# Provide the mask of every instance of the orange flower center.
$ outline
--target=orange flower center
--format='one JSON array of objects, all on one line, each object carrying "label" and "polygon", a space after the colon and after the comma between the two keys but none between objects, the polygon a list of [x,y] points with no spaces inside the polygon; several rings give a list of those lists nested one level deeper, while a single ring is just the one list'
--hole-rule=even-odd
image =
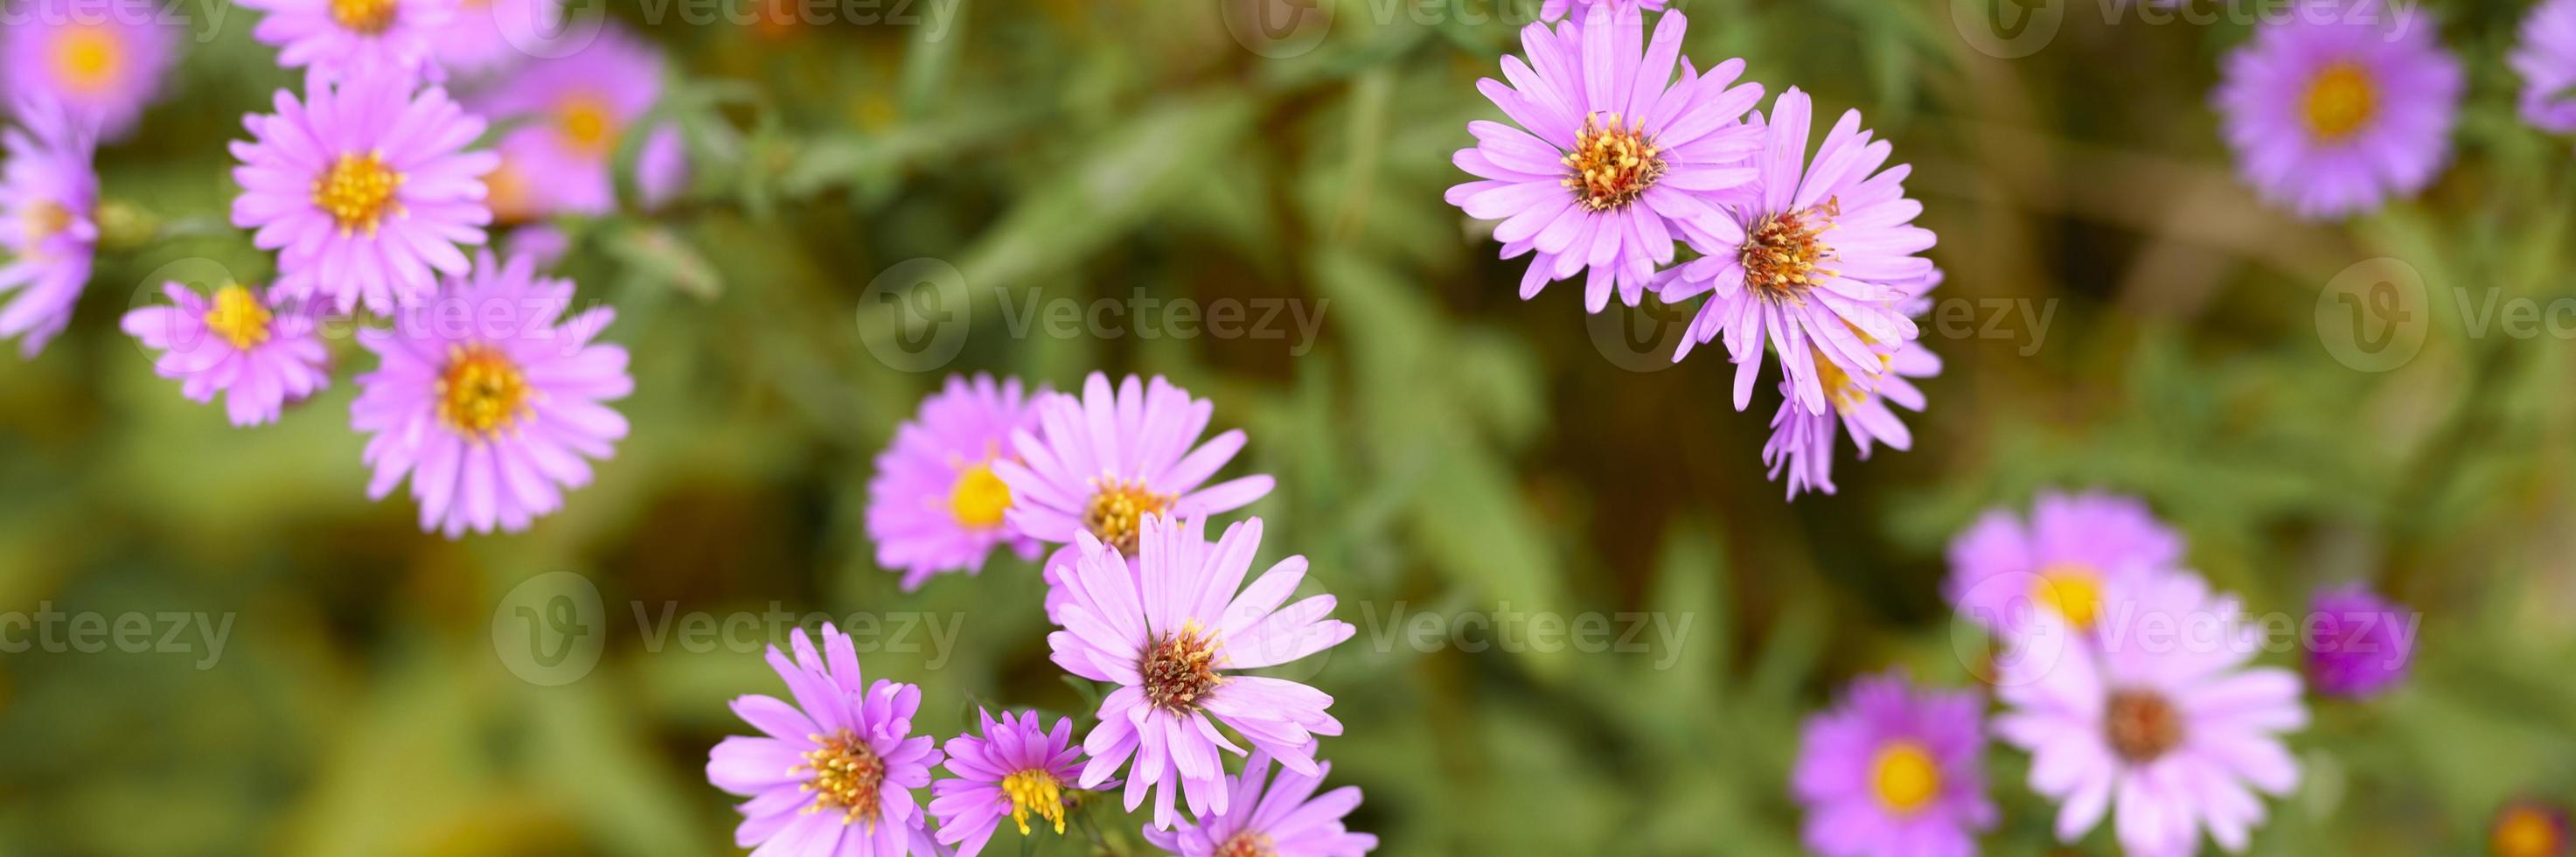
[{"label": "orange flower center", "polygon": [[96,95],[107,89],[123,66],[124,46],[115,33],[103,25],[72,27],[60,33],[51,46],[51,60],[55,74],[65,87],[78,93]]},{"label": "orange flower center", "polygon": [[820,746],[803,754],[806,763],[793,770],[809,770],[813,773],[799,789],[815,794],[814,801],[805,812],[840,811],[845,824],[863,820],[873,823],[879,816],[879,789],[886,774],[881,760],[847,729],[828,736],[813,736]]},{"label": "orange flower center", "polygon": [[333,163],[329,170],[314,182],[312,196],[315,205],[331,215],[344,235],[363,229],[372,238],[386,213],[400,210],[400,205],[392,199],[404,180],[403,175],[388,168],[379,153],[371,152],[364,155],[342,154]]},{"label": "orange flower center", "polygon": [[397,18],[399,0],[329,0],[329,11],[334,21],[346,30],[364,35],[378,35],[390,28]]},{"label": "orange flower center", "polygon": [[1739,252],[1747,287],[1753,294],[1774,301],[1795,299],[1837,272],[1820,266],[1833,257],[1833,250],[1821,240],[1824,232],[1832,228],[1834,218],[1840,215],[1837,198],[1830,198],[1821,204],[1804,210],[1767,216],[1758,220]]},{"label": "orange flower center", "polygon": [[2304,104],[2305,119],[2311,133],[2320,140],[2330,142],[2342,140],[2358,131],[2375,114],[2377,98],[2373,84],[2366,70],[2356,63],[2345,61],[2331,64],[2311,82]]},{"label": "orange flower center", "polygon": [[238,284],[228,284],[217,291],[202,319],[208,328],[240,350],[247,350],[264,342],[270,337],[269,324],[273,316],[249,289]]},{"label": "orange flower center", "polygon": [[453,346],[448,363],[436,385],[437,415],[443,424],[474,439],[487,439],[516,423],[528,413],[533,392],[520,370],[508,357],[489,345]]},{"label": "orange flower center", "polygon": [[1623,126],[1621,115],[1612,112],[1604,123],[1599,114],[1589,114],[1579,130],[1575,148],[1560,159],[1568,173],[1562,184],[1573,191],[1580,205],[1593,212],[1621,208],[1639,198],[1667,169],[1657,147],[1645,136],[1641,121]]}]

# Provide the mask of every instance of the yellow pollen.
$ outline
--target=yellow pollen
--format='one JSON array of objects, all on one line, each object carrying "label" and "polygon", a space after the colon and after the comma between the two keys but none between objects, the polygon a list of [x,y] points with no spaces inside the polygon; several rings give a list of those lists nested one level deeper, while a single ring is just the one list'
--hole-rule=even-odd
[{"label": "yellow pollen", "polygon": [[604,99],[585,93],[578,93],[562,99],[554,111],[557,127],[567,145],[578,153],[593,158],[604,157],[612,151],[617,143],[619,129],[613,109]]},{"label": "yellow pollen", "polygon": [[1834,257],[1834,251],[1822,239],[1822,234],[1833,227],[1833,219],[1840,216],[1838,198],[1830,198],[1818,205],[1804,210],[1766,216],[1756,223],[1738,254],[1747,287],[1753,294],[1774,301],[1801,299],[1805,292],[1838,272],[1820,266]]},{"label": "yellow pollen", "polygon": [[436,385],[437,415],[441,423],[476,440],[488,439],[512,425],[528,413],[533,392],[520,371],[508,357],[489,345],[477,345],[451,347],[449,362]]},{"label": "yellow pollen", "polygon": [[123,64],[124,46],[115,33],[103,25],[75,27],[62,32],[51,46],[51,59],[56,76],[66,88],[84,94],[100,94],[112,84]]},{"label": "yellow pollen", "polygon": [[1215,853],[1215,857],[1277,857],[1278,853],[1275,849],[1271,839],[1266,835],[1246,830],[1225,841]]},{"label": "yellow pollen", "polygon": [[862,820],[873,824],[879,816],[879,788],[884,778],[884,766],[877,756],[848,730],[844,729],[829,736],[808,736],[820,746],[803,754],[806,763],[789,770],[790,775],[804,770],[812,772],[799,789],[816,795],[814,801],[803,812],[840,811],[844,825]]},{"label": "yellow pollen", "polygon": [[1141,482],[1127,482],[1115,479],[1094,480],[1098,488],[1088,504],[1083,520],[1084,526],[1105,544],[1117,547],[1123,556],[1136,557],[1142,515],[1149,513],[1160,514],[1168,511],[1177,498],[1172,495],[1151,493]]},{"label": "yellow pollen", "polygon": [[1176,633],[1168,633],[1158,638],[1142,657],[1138,666],[1144,691],[1150,703],[1165,710],[1184,714],[1196,711],[1206,695],[1225,681],[1218,671],[1218,645],[1193,618]]},{"label": "yellow pollen", "polygon": [[949,497],[950,510],[955,520],[969,529],[986,529],[999,525],[1012,501],[1012,495],[1007,485],[993,471],[988,463],[976,463],[961,470]]},{"label": "yellow pollen", "polygon": [[1005,777],[1001,784],[1004,793],[1012,802],[1011,817],[1024,837],[1032,832],[1026,817],[1033,811],[1051,823],[1057,835],[1065,832],[1064,802],[1061,782],[1047,770],[1028,769],[1015,772]]},{"label": "yellow pollen", "polygon": [[[1892,353],[1879,353],[1877,369],[1857,380],[1819,349],[1811,349],[1813,363],[1819,384],[1830,402],[1834,404],[1838,411],[1847,413],[1858,407],[1875,393],[1876,378],[1885,373],[1892,360]],[[1871,341],[1869,337],[1854,330],[1865,341]]]},{"label": "yellow pollen", "polygon": [[398,10],[398,0],[330,0],[329,7],[331,18],[344,29],[364,35],[378,35],[389,29],[396,19]]},{"label": "yellow pollen", "polygon": [[247,350],[266,341],[270,335],[269,326],[272,316],[250,289],[238,284],[229,284],[217,290],[202,320],[208,328],[232,344],[236,349]]},{"label": "yellow pollen", "polygon": [[1939,770],[1927,748],[1909,739],[1890,742],[1878,752],[1872,767],[1871,788],[1881,805],[1890,812],[1899,815],[1909,814],[1927,805],[1941,792],[1941,778]]},{"label": "yellow pollen", "polygon": [[2496,857],[2557,857],[2566,853],[2567,835],[2561,821],[2542,809],[2528,805],[2516,805],[2506,809],[2491,829],[2489,839],[2490,853]]},{"label": "yellow pollen", "polygon": [[371,152],[365,155],[342,154],[334,162],[326,174],[314,181],[312,195],[314,204],[333,217],[344,236],[362,228],[372,238],[387,211],[399,212],[401,206],[392,199],[404,180],[404,176],[385,166],[380,153]]},{"label": "yellow pollen", "polygon": [[1588,114],[1579,131],[1574,149],[1560,159],[1568,173],[1561,183],[1572,191],[1580,205],[1591,212],[1620,208],[1634,201],[1656,182],[1667,168],[1658,149],[1645,135],[1641,121],[1623,125],[1621,115],[1611,112],[1605,120],[1598,114]]},{"label": "yellow pollen", "polygon": [[2320,140],[2328,142],[2339,141],[2355,133],[2375,114],[2376,96],[2370,75],[2357,63],[2345,61],[2330,64],[2311,81],[2304,103],[2306,122],[2311,133]]},{"label": "yellow pollen", "polygon": [[2035,602],[2062,617],[2078,630],[2089,630],[2099,618],[2102,599],[2101,580],[2099,573],[2087,566],[2069,563],[2056,563],[2043,568],[2032,585],[2030,596]]},{"label": "yellow pollen", "polygon": [[40,200],[22,209],[21,222],[24,251],[28,256],[41,256],[44,252],[43,244],[70,227],[74,218],[72,212],[64,206],[51,200]]}]

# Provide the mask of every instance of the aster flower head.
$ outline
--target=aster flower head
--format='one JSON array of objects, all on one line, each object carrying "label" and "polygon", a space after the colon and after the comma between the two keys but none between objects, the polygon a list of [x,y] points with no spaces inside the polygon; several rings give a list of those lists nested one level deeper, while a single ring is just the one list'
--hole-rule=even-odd
[{"label": "aster flower head", "polygon": [[2253,40],[2224,58],[2221,83],[2214,95],[2227,141],[2237,159],[2239,171],[2264,199],[2312,219],[2327,219],[2374,210],[2391,196],[2411,196],[2431,182],[2450,155],[2450,129],[2466,84],[2459,62],[2440,46],[2433,21],[2418,8],[2393,9],[2378,0],[2309,1],[2257,29]]},{"label": "aster flower head", "polygon": [[122,329],[162,355],[154,362],[157,375],[182,382],[182,394],[194,402],[210,402],[218,392],[225,393],[227,416],[236,427],[275,422],[285,403],[306,398],[329,385],[328,352],[317,333],[316,317],[298,302],[263,298],[251,288],[234,282],[203,296],[181,283],[169,282],[163,290],[171,305],[132,309],[122,320]]},{"label": "aster flower head", "polygon": [[1732,85],[1743,69],[1742,60],[1729,60],[1703,73],[1679,56],[1687,18],[1678,12],[1661,14],[1649,42],[1637,8],[1606,3],[1589,6],[1582,25],[1532,23],[1521,32],[1527,59],[1507,55],[1501,64],[1507,83],[1485,78],[1478,87],[1514,124],[1478,120],[1468,125],[1478,144],[1455,153],[1453,163],[1479,179],[1453,186],[1444,197],[1472,217],[1494,221],[1503,259],[1533,253],[1519,291],[1527,300],[1550,282],[1586,273],[1585,300],[1588,311],[1603,310],[1614,289],[1628,305],[1638,304],[1657,266],[1672,262],[1677,238],[1696,233],[1732,236],[1733,227],[1708,198],[1754,178],[1746,159],[1755,149],[1757,136],[1740,121],[1763,94],[1759,84]]},{"label": "aster flower head", "polygon": [[253,230],[256,247],[278,251],[282,275],[273,287],[291,299],[319,294],[341,313],[362,305],[379,314],[427,296],[436,288],[436,274],[463,275],[469,264],[460,246],[483,245],[490,216],[481,179],[498,161],[490,151],[464,151],[484,131],[485,120],[468,115],[438,87],[419,91],[399,76],[374,75],[337,83],[311,82],[302,101],[282,89],[274,97],[275,113],[245,117],[253,141],[230,144],[240,164],[232,173],[243,191],[232,203],[232,223]]},{"label": "aster flower head", "polygon": [[2285,796],[2297,785],[2300,769],[2279,736],[2305,727],[2301,681],[2290,669],[2247,666],[2263,644],[2260,627],[2243,616],[2235,599],[2213,594],[2201,578],[2189,572],[2159,569],[2114,579],[2104,589],[2104,604],[2131,633],[2110,636],[2100,645],[2067,645],[2077,634],[2061,617],[2044,616],[2045,630],[2008,641],[1996,692],[2008,709],[1996,719],[1996,736],[2033,754],[2029,785],[2061,804],[2055,827],[2060,840],[2071,843],[2109,816],[2125,853],[2139,857],[2186,857],[2197,852],[2202,828],[2226,851],[2241,851],[2267,813],[2256,792]]},{"label": "aster flower head", "polygon": [[1315,793],[1331,771],[1330,762],[1319,762],[1313,775],[1283,768],[1272,780],[1272,759],[1257,750],[1248,758],[1243,775],[1225,778],[1229,794],[1223,811],[1202,813],[1168,831],[1147,828],[1141,832],[1150,845],[1182,857],[1237,857],[1241,855],[1279,855],[1283,857],[1357,857],[1376,849],[1378,842],[1374,835],[1349,831],[1342,820],[1362,802],[1362,792],[1355,786],[1341,786],[1319,796]]},{"label": "aster flower head", "polygon": [[1087,761],[1078,785],[1094,789],[1125,767],[1125,806],[1134,811],[1151,791],[1155,799],[1154,828],[1172,828],[1177,794],[1201,819],[1231,811],[1220,752],[1245,753],[1218,729],[1221,725],[1300,775],[1322,776],[1313,756],[1317,737],[1341,734],[1341,723],[1327,713],[1332,697],[1300,682],[1238,672],[1284,664],[1336,645],[1356,631],[1349,623],[1327,618],[1336,601],[1331,595],[1316,595],[1282,607],[1306,574],[1305,558],[1291,555],[1245,586],[1263,529],[1259,517],[1229,527],[1213,545],[1204,540],[1204,521],[1172,522],[1159,515],[1147,515],[1139,541],[1140,561],[1132,568],[1116,548],[1079,533],[1079,559],[1063,581],[1069,600],[1052,618],[1059,627],[1048,639],[1054,662],[1078,677],[1118,685],[1097,711],[1099,723],[1084,739]]},{"label": "aster flower head", "polygon": [[448,23],[430,35],[432,54],[439,66],[460,76],[476,75],[508,68],[528,59],[532,50],[555,50],[563,19],[563,0],[458,0]]},{"label": "aster flower head", "polygon": [[2488,850],[2491,857],[2567,857],[2575,848],[2571,848],[2571,828],[2568,813],[2564,807],[2532,800],[2517,800],[2509,803],[2497,813],[2488,831]]},{"label": "aster flower head", "polygon": [[971,379],[951,375],[942,391],[925,398],[915,418],[899,427],[891,444],[878,456],[869,489],[867,526],[881,566],[903,571],[902,589],[912,591],[938,573],[959,571],[975,573],[995,546],[1007,544],[1026,559],[1036,557],[1039,543],[1019,533],[1005,515],[1012,506],[1013,493],[995,472],[996,463],[1017,458],[1010,445],[1013,431],[1034,425],[1034,407],[1016,377],[1000,381],[980,374]]},{"label": "aster flower head", "polygon": [[[1595,6],[1608,6],[1615,9],[1631,7],[1649,11],[1663,11],[1667,0],[1543,0],[1539,18],[1543,21],[1565,20],[1577,8],[1588,9]],[[1578,18],[1583,16],[1573,15]]]},{"label": "aster flower head", "polygon": [[19,124],[0,133],[0,148],[5,148],[6,166],[0,166],[0,247],[8,251],[8,262],[0,267],[0,295],[17,292],[0,311],[0,337],[19,336],[21,353],[30,358],[67,325],[75,305],[90,276],[99,233],[95,218],[99,189],[92,161],[96,137],[87,122],[70,116],[58,104],[40,99],[25,99],[17,106]]},{"label": "aster flower head", "polygon": [[825,624],[820,654],[800,627],[791,634],[792,661],[773,644],[766,659],[787,686],[792,703],[767,695],[745,695],[730,703],[734,712],[763,735],[727,737],[711,750],[706,772],[711,785],[751,799],[737,806],[744,818],[735,832],[738,846],[787,857],[895,857],[939,854],[914,791],[930,784],[930,769],[943,760],[931,736],[911,734],[921,695],[918,686],[881,679],[864,683],[850,636]]},{"label": "aster flower head", "polygon": [[180,23],[165,16],[156,5],[97,0],[24,0],[11,9],[12,22],[0,36],[0,79],[9,92],[46,99],[60,105],[66,114],[93,124],[101,138],[120,139],[131,131],[143,109],[159,91],[161,79],[173,62]]},{"label": "aster flower head", "polygon": [[1806,811],[1804,836],[1808,849],[1826,857],[1894,857],[1899,854],[1962,857],[1976,853],[1975,836],[1995,826],[1999,813],[1985,792],[1982,763],[1985,747],[1981,702],[1974,692],[1946,692],[1913,688],[1901,675],[1890,675],[1855,680],[1838,707],[1807,719],[1791,789]]},{"label": "aster flower head", "polygon": [[[1269,475],[1245,476],[1213,485],[1204,484],[1244,446],[1246,434],[1235,428],[1199,444],[1213,413],[1213,405],[1156,376],[1148,383],[1130,374],[1113,389],[1107,375],[1095,372],[1087,378],[1081,394],[1041,394],[1036,398],[1037,426],[1013,431],[1011,447],[1021,460],[997,459],[991,466],[1013,499],[1005,520],[1021,533],[1044,542],[1071,545],[1083,533],[1134,557],[1143,517],[1150,514],[1195,518],[1232,511],[1267,495],[1275,483]],[[1075,556],[1068,547],[1052,565],[1068,565]]]},{"label": "aster flower head", "polygon": [[933,782],[929,811],[938,821],[937,842],[956,848],[956,857],[978,855],[1006,817],[1023,837],[1032,835],[1031,817],[1061,835],[1066,831],[1066,816],[1081,767],[1081,751],[1070,743],[1074,723],[1068,718],[1059,718],[1050,730],[1035,712],[1006,712],[999,721],[980,709],[981,734],[960,734],[945,743],[946,767],[955,776]]},{"label": "aster flower head", "polygon": [[2106,589],[2120,580],[2152,571],[2179,567],[2183,551],[2182,538],[2156,518],[2143,501],[2124,496],[2097,492],[2076,494],[2042,493],[2035,501],[2027,523],[2008,509],[1990,510],[1953,540],[1947,550],[1951,573],[1944,586],[1946,596],[1963,617],[2007,636],[2027,632],[2041,615],[2061,619],[2078,632],[2094,631],[2102,614]]},{"label": "aster flower head", "polygon": [[2576,131],[2576,98],[2569,97],[2570,88],[2576,88],[2576,0],[2544,0],[2532,8],[2521,25],[2519,41],[2509,58],[2510,67],[2524,80],[2518,107],[2524,120],[2538,128],[2557,133]]},{"label": "aster flower head", "polygon": [[612,167],[624,138],[642,134],[636,162],[638,188],[647,204],[675,192],[685,176],[684,150],[677,126],[667,123],[647,128],[635,127],[660,96],[664,61],[658,49],[621,29],[607,28],[578,50],[562,56],[530,60],[471,102],[476,111],[495,120],[530,120],[507,134],[499,145],[507,165],[494,193],[496,209],[508,198],[511,220],[562,212],[599,215],[614,210],[617,203]]},{"label": "aster flower head", "polygon": [[1795,402],[1811,415],[1826,413],[1828,380],[1873,386],[1887,365],[1884,357],[1919,334],[1905,307],[1934,269],[1919,253],[1936,243],[1932,232],[1912,224],[1922,205],[1904,196],[1908,165],[1883,168],[1893,147],[1861,127],[1858,110],[1847,110],[1809,159],[1811,99],[1794,86],[1777,96],[1771,115],[1751,120],[1760,142],[1752,185],[1718,205],[1724,228],[1684,233],[1702,257],[1657,275],[1657,290],[1668,304],[1709,293],[1673,359],[1721,335],[1736,367],[1734,395],[1737,410],[1745,409],[1767,353],[1776,352]]},{"label": "aster flower head", "polygon": [[570,280],[535,277],[533,260],[521,256],[501,265],[486,251],[470,275],[451,278],[437,301],[399,316],[388,330],[363,332],[359,343],[381,359],[378,368],[355,379],[360,391],[352,407],[353,428],[371,436],[363,454],[374,470],[368,496],[380,500],[408,475],[423,527],[456,538],[465,532],[519,531],[562,505],[562,490],[586,485],[592,474],[586,459],[606,460],[627,431],[626,418],[605,404],[632,391],[625,348],[593,341],[614,318],[614,310],[600,306],[563,319],[575,288]]},{"label": "aster flower head", "polygon": [[2313,599],[2309,620],[2303,625],[2308,674],[2321,695],[2363,699],[2379,694],[2404,679],[2411,661],[2419,617],[2375,593],[2360,583],[2320,590]]},{"label": "aster flower head", "polygon": [[432,40],[449,25],[457,10],[458,0],[241,0],[241,5],[264,13],[251,35],[260,41],[279,48],[278,65],[287,68],[306,68],[318,78],[347,80],[388,75],[406,81],[443,79],[443,71],[432,50]]}]

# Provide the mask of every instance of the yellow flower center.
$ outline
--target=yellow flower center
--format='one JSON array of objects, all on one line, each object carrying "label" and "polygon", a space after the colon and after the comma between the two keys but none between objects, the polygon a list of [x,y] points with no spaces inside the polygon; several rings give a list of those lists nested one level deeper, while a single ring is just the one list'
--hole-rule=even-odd
[{"label": "yellow flower center", "polygon": [[2495,857],[2557,857],[2565,853],[2566,833],[2558,820],[2542,809],[2525,805],[2517,805],[2507,809],[2496,822],[2490,833],[2490,852]]},{"label": "yellow flower center", "polygon": [[814,801],[804,812],[841,811],[844,824],[864,820],[873,823],[879,815],[879,789],[885,774],[883,764],[871,750],[845,728],[829,736],[809,736],[821,746],[802,755],[806,763],[790,771],[812,771],[811,775],[799,789],[815,794]]},{"label": "yellow flower center", "polygon": [[443,424],[474,439],[486,439],[511,425],[527,413],[532,392],[519,368],[497,349],[480,344],[452,347],[449,361],[436,386],[437,416]]},{"label": "yellow flower center", "polygon": [[2033,601],[2065,619],[2078,630],[2089,630],[2099,617],[2102,600],[2101,579],[2099,573],[2088,567],[2069,563],[2058,563],[2043,568],[2032,585],[2030,595]]},{"label": "yellow flower center", "polygon": [[1599,114],[1588,114],[1578,134],[1574,150],[1560,158],[1568,173],[1561,183],[1573,191],[1580,205],[1593,212],[1619,208],[1633,202],[1656,182],[1667,168],[1656,147],[1644,134],[1641,121],[1623,126],[1621,115],[1612,112],[1603,123]]},{"label": "yellow flower center", "polygon": [[215,293],[210,307],[201,318],[208,328],[240,350],[247,350],[266,341],[270,335],[269,326],[272,316],[250,289],[238,284],[228,284]]},{"label": "yellow flower center", "polygon": [[1250,831],[1246,831],[1237,834],[1223,843],[1217,851],[1215,857],[1277,857],[1278,853],[1273,846],[1272,840],[1266,835]]},{"label": "yellow flower center", "polygon": [[2376,94],[2369,73],[2357,63],[2345,61],[2331,64],[2311,82],[2305,101],[2305,119],[2312,134],[2320,140],[2329,142],[2338,141],[2355,133],[2375,114]]},{"label": "yellow flower center", "polygon": [[1122,555],[1132,558],[1136,555],[1141,528],[1141,515],[1167,512],[1176,499],[1173,495],[1151,493],[1142,483],[1108,479],[1095,482],[1099,487],[1088,504],[1083,521],[1085,527],[1104,543],[1118,548]]},{"label": "yellow flower center", "polygon": [[992,470],[988,463],[977,463],[961,470],[949,497],[950,509],[955,520],[961,525],[970,529],[987,529],[1000,524],[1012,501],[1012,495],[1007,485]]},{"label": "yellow flower center", "polygon": [[591,158],[605,157],[615,148],[619,131],[615,115],[611,107],[604,99],[585,93],[578,93],[562,99],[554,110],[557,128],[567,145],[576,152]]},{"label": "yellow flower center", "polygon": [[1767,216],[1758,220],[1738,254],[1748,289],[1754,294],[1773,301],[1797,299],[1809,289],[1837,273],[1820,266],[1833,257],[1833,250],[1822,241],[1822,234],[1833,227],[1833,219],[1840,216],[1838,198],[1830,198],[1819,205],[1803,210]]},{"label": "yellow flower center", "polygon": [[1940,793],[1941,781],[1939,770],[1929,751],[1921,744],[1908,740],[1890,742],[1878,752],[1872,768],[1871,787],[1882,807],[1897,815],[1910,814],[1930,803]]},{"label": "yellow flower center", "polygon": [[1195,620],[1187,620],[1180,631],[1160,636],[1142,657],[1138,668],[1145,694],[1152,705],[1172,712],[1185,714],[1196,711],[1204,696],[1224,682],[1217,670],[1218,645]]},{"label": "yellow flower center", "polygon": [[538,212],[531,186],[524,175],[505,155],[496,167],[482,178],[486,188],[486,200],[498,222],[517,223],[533,219]]},{"label": "yellow flower center", "polygon": [[1051,823],[1056,833],[1063,834],[1066,828],[1062,783],[1047,770],[1029,769],[1015,772],[1005,777],[1001,784],[1004,793],[1012,802],[1011,817],[1024,837],[1032,832],[1026,818],[1032,811]]},{"label": "yellow flower center", "polygon": [[20,226],[24,240],[25,255],[39,258],[44,252],[42,245],[55,236],[70,228],[73,220],[72,212],[66,207],[52,200],[40,200],[22,209]]},{"label": "yellow flower center", "polygon": [[343,235],[362,228],[372,238],[387,210],[399,211],[400,207],[392,198],[405,177],[385,166],[380,153],[371,152],[364,155],[341,154],[325,174],[314,182],[312,196],[316,206],[333,216]]},{"label": "yellow flower center", "polygon": [[115,79],[124,61],[124,46],[115,33],[104,25],[75,27],[62,32],[51,46],[51,59],[56,76],[66,88],[84,94],[97,94],[105,90]]},{"label": "yellow flower center", "polygon": [[389,29],[397,17],[399,0],[330,0],[329,8],[332,19],[346,30],[364,35],[378,35]]}]

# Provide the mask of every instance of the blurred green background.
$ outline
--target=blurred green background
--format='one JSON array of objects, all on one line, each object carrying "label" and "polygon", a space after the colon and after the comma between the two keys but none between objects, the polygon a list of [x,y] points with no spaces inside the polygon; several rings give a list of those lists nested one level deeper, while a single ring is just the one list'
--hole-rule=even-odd
[{"label": "blurred green background", "polygon": [[[107,193],[198,231],[104,258],[71,333],[0,379],[0,610],[231,616],[222,651],[0,654],[0,854],[712,854],[732,849],[730,798],[703,782],[706,749],[742,726],[724,701],[781,687],[751,646],[694,651],[652,633],[663,615],[767,610],[934,619],[955,636],[863,655],[869,673],[923,685],[922,730],[955,735],[979,702],[1072,711],[1083,703],[1048,660],[1035,568],[1013,558],[900,595],[861,528],[871,458],[947,372],[993,371],[1072,388],[1090,369],[1169,375],[1252,436],[1229,474],[1274,473],[1263,561],[1302,552],[1360,635],[1297,673],[1333,695],[1348,734],[1324,745],[1386,853],[1794,854],[1800,849],[1786,781],[1799,723],[1853,676],[1897,666],[1928,682],[1963,686],[1984,642],[1951,620],[1938,592],[1945,541],[1978,511],[2054,487],[2132,491],[2189,535],[2194,565],[2261,611],[2300,610],[2316,584],[2362,578],[2427,613],[2415,679],[2382,701],[2328,704],[2293,742],[2308,776],[2255,841],[2258,855],[2471,855],[2507,798],[2576,799],[2575,345],[2474,330],[2479,301],[2572,298],[2570,145],[2519,123],[2503,58],[2525,3],[2432,3],[2472,79],[2453,166],[2424,197],[2347,224],[2302,224],[2260,204],[2234,177],[2206,98],[2243,24],[2156,26],[2079,1],[2035,55],[2000,60],[1961,36],[1951,0],[1679,0],[1700,66],[1740,55],[1767,88],[1805,87],[1825,112],[1857,107],[1913,173],[1947,286],[1975,321],[1926,338],[1946,362],[1908,452],[1838,462],[1839,494],[1784,503],[1758,461],[1771,403],[1736,414],[1720,351],[1664,366],[1685,307],[1584,316],[1576,283],[1517,300],[1520,266],[1442,199],[1467,120],[1500,116],[1476,91],[1536,2],[1329,0],[1280,38],[1243,26],[1284,0],[961,0],[916,0],[917,23],[685,21],[677,4],[614,2],[608,12],[669,51],[674,69],[660,112],[689,129],[693,190],[664,211],[558,224],[575,238],[562,270],[621,314],[606,336],[634,351],[633,434],[565,510],[523,534],[448,541],[418,532],[407,496],[372,504],[346,409],[366,356],[344,339],[334,388],[255,431],[185,401],[114,322],[173,269],[267,280],[271,263],[222,222],[239,119],[293,81],[248,34],[255,13],[197,0],[199,33],[139,137],[101,153]],[[1283,298],[1322,318],[1316,339],[1112,336],[1013,329],[1020,303],[1142,295],[1203,303]],[[2349,369],[2320,342],[2319,296],[2346,265],[2385,255],[2423,274],[2430,331],[2419,354],[2384,374]],[[1407,645],[1396,621],[1504,611],[1651,615],[1680,637],[1641,652],[1481,651]],[[513,587],[552,571],[582,575],[605,604],[598,666],[561,686],[527,682],[502,663]],[[2006,811],[1991,854],[2060,854],[2016,756],[1997,750],[1989,784]],[[957,275],[931,331],[881,296],[921,269]],[[953,358],[901,350],[906,334],[959,336]],[[2112,854],[2106,830],[2071,851]],[[1040,854],[1089,849],[1041,836]]]}]

